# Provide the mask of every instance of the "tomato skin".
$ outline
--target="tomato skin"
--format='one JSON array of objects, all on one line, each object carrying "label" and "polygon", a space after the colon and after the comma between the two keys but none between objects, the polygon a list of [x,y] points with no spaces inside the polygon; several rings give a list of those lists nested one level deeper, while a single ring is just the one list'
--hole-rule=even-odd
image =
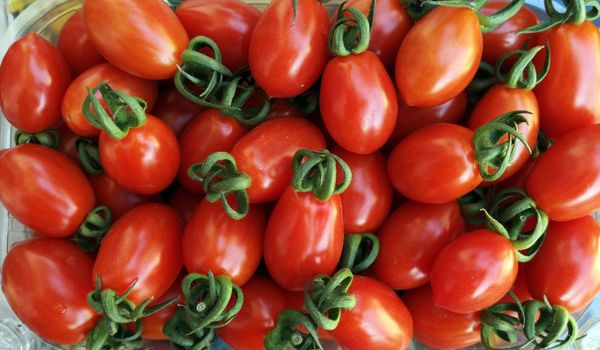
[{"label": "tomato skin", "polygon": [[251,5],[239,0],[187,0],[180,5],[176,11],[177,16],[190,37],[195,37],[201,35],[211,38],[218,46],[221,52],[223,64],[231,70],[236,71],[248,65],[248,54],[252,32],[261,15],[260,11]]},{"label": "tomato skin", "polygon": [[211,271],[216,275],[224,274],[230,277],[233,283],[240,286],[247,282],[253,275],[260,262],[262,254],[263,236],[265,228],[265,215],[261,207],[252,205],[247,216],[240,220],[231,219],[224,210],[220,202],[211,203],[204,199],[200,203],[185,229],[182,242],[182,249],[183,261],[187,271],[192,272],[206,274]]},{"label": "tomato skin", "polygon": [[284,100],[275,100],[271,107],[267,116],[266,120],[281,118],[293,117],[300,118],[304,118],[304,116],[296,107]]},{"label": "tomato skin", "polygon": [[313,279],[317,274],[332,274],[341,256],[344,237],[341,199],[339,195],[332,196],[328,201],[322,202],[311,193],[299,193],[289,186],[284,192],[275,207],[267,224],[264,239],[264,260],[271,276],[277,284],[288,290],[295,291],[303,290],[305,284]]},{"label": "tomato skin", "polygon": [[291,118],[276,119],[267,121],[252,130],[238,141],[230,152],[236,160],[239,170],[248,174],[252,179],[252,183],[247,192],[251,203],[263,203],[273,201],[280,197],[291,182],[292,176],[292,160],[295,153],[300,149],[321,150],[326,148],[325,140],[320,130],[312,123],[304,119],[289,117]]},{"label": "tomato skin", "polygon": [[156,194],[167,188],[176,177],[180,162],[179,146],[176,137],[168,126],[162,120],[147,114],[146,124],[140,127],[131,129],[126,137],[120,140],[113,139],[105,132],[100,133],[99,146],[100,158],[106,173],[123,189],[130,192],[141,194]]},{"label": "tomato skin", "polygon": [[[593,124],[600,123],[600,83],[600,33],[594,23],[587,21],[580,25],[576,25],[567,23],[550,29],[538,35],[538,45],[544,45],[548,41],[551,48],[551,65],[548,75],[534,90],[540,105],[540,111],[542,131],[551,139],[556,140],[573,130]],[[539,62],[543,61],[543,55],[538,55]],[[556,91],[565,91],[557,95]]]},{"label": "tomato skin", "polygon": [[227,117],[217,110],[213,109],[207,109],[200,114],[188,125],[180,138],[180,142],[181,164],[179,168],[178,177],[180,184],[190,191],[201,194],[205,193],[204,192],[202,183],[194,180],[188,175],[188,170],[193,164],[204,162],[206,158],[211,154],[218,151],[230,151],[233,147],[249,130],[232,117]]},{"label": "tomato skin", "polygon": [[65,155],[53,149],[43,146],[32,144],[24,144],[5,151],[0,159],[0,200],[9,213],[26,226],[42,235],[52,237],[63,238],[74,234],[87,215],[94,208],[95,198],[93,190],[83,172]]},{"label": "tomato skin", "polygon": [[81,167],[76,141],[79,139],[79,135],[72,132],[69,128],[65,122],[58,124],[55,128],[59,134],[60,138],[59,143],[57,149],[58,150],[66,155],[76,164]]},{"label": "tomato skin", "polygon": [[110,64],[106,63],[92,67],[81,74],[71,83],[66,91],[62,101],[62,114],[64,120],[72,131],[81,136],[90,137],[96,137],[100,135],[100,130],[92,125],[85,117],[82,112],[82,106],[84,101],[88,94],[87,88],[93,89],[106,80],[114,90],[118,90],[133,96],[142,98],[148,105],[149,110],[152,108],[157,98],[158,90],[157,83],[130,75]]},{"label": "tomato skin", "polygon": [[130,74],[152,80],[160,80],[172,77],[177,69],[177,65],[181,63],[181,54],[188,44],[189,38],[174,12],[162,0],[148,0],[144,1],[128,0],[85,0],[83,6],[83,11],[87,33],[97,50],[111,63]]},{"label": "tomato skin", "polygon": [[456,313],[469,313],[482,310],[492,305],[498,301],[509,291],[517,276],[518,266],[516,254],[510,241],[493,231],[483,229],[470,232],[461,236],[446,246],[435,259],[431,274],[431,283],[434,299],[437,306]]},{"label": "tomato skin", "polygon": [[151,114],[156,116],[163,120],[173,131],[177,138],[179,138],[187,126],[205,107],[196,104],[188,100],[178,92],[175,87],[170,87],[160,93],[156,104],[152,110]]},{"label": "tomato skin", "polygon": [[168,339],[163,332],[163,328],[165,324],[175,313],[179,305],[184,302],[181,289],[182,276],[180,275],[171,286],[168,291],[151,303],[149,306],[156,305],[169,300],[173,298],[177,298],[176,301],[160,311],[147,317],[143,317],[141,320],[143,328],[142,331],[142,338],[153,340],[164,340]]},{"label": "tomato skin", "polygon": [[[527,119],[527,123],[522,123],[518,125],[518,131],[525,139],[532,150],[535,149],[540,126],[539,119],[539,111],[538,102],[533,92],[521,89],[513,89],[501,84],[496,84],[487,92],[477,104],[471,114],[469,121],[469,128],[474,131],[485,124],[492,121],[499,116],[512,111],[523,110],[531,112],[533,114],[522,114],[523,117]],[[515,148],[515,154],[514,158],[500,178],[490,183],[501,182],[516,173],[527,161],[530,157],[530,153],[521,142],[517,140]]]},{"label": "tomato skin", "polygon": [[285,98],[297,96],[308,90],[319,78],[329,57],[327,41],[328,37],[329,23],[327,10],[321,2],[316,0],[298,0],[296,19],[293,19],[292,1],[286,0],[273,0],[263,12],[256,25],[250,41],[249,54],[249,63],[252,74],[258,84],[269,96],[277,98]]},{"label": "tomato skin", "polygon": [[137,284],[127,298],[137,304],[151,297],[158,298],[166,292],[176,279],[182,267],[181,250],[182,223],[180,217],[174,209],[162,204],[146,204],[137,207],[127,213],[112,225],[102,242],[96,259],[91,277],[95,283],[97,275],[101,277],[103,289],[111,289],[120,294],[124,293],[137,278]]},{"label": "tomato skin", "polygon": [[275,327],[279,314],[288,306],[287,296],[285,291],[272,281],[261,276],[256,275],[241,288],[244,294],[244,304],[242,309],[233,321],[225,327],[217,329],[218,335],[231,347],[237,350],[264,350],[264,339],[268,333]]},{"label": "tomato skin", "polygon": [[397,290],[406,290],[422,286],[429,281],[432,268],[435,258],[441,250],[460,234],[464,232],[465,226],[460,207],[456,201],[441,204],[431,205],[408,201],[401,205],[388,219],[378,235],[380,242],[380,252],[372,268],[378,280]]},{"label": "tomato skin", "polygon": [[56,45],[63,55],[69,67],[73,77],[77,77],[82,72],[92,67],[105,62],[105,60],[92,43],[86,31],[83,15],[82,11],[77,11],[69,18],[62,28],[57,39]]},{"label": "tomato skin", "polygon": [[526,282],[532,297],[541,298],[545,295],[551,304],[562,305],[571,312],[576,312],[584,309],[594,298],[600,289],[600,241],[600,226],[590,215],[575,220],[566,222],[550,222],[544,244],[533,260],[526,265]]},{"label": "tomato skin", "polygon": [[600,125],[593,125],[572,132],[561,138],[545,153],[539,157],[527,181],[527,191],[541,209],[548,214],[551,221],[568,221],[588,215],[600,207],[600,145],[597,141],[600,137]]},{"label": "tomato skin", "polygon": [[179,187],[171,197],[169,201],[169,205],[175,209],[180,215],[184,222],[187,224],[194,213],[196,209],[203,197],[201,195],[191,192],[187,190],[183,187]]},{"label": "tomato skin", "polygon": [[413,322],[410,313],[400,298],[389,287],[378,281],[364,276],[355,276],[349,289],[348,293],[355,296],[356,304],[352,310],[343,310],[338,328],[329,332],[342,348],[348,350],[370,349],[391,350],[404,350],[409,347],[413,333]]},{"label": "tomato skin", "polygon": [[455,349],[462,349],[477,344],[480,340],[480,321],[478,312],[461,314],[456,313],[440,308],[435,305],[431,288],[428,284],[417,289],[411,290],[402,295],[402,299],[413,317],[414,335],[415,339],[431,348],[446,350]]},{"label": "tomato skin", "polygon": [[57,124],[61,118],[60,104],[62,97],[70,82],[70,75],[68,66],[59,50],[44,38],[35,33],[29,33],[11,45],[0,64],[0,107],[7,120],[16,128],[28,132],[40,132]]},{"label": "tomato skin", "polygon": [[408,106],[427,107],[437,106],[450,100],[464,90],[475,75],[482,56],[483,44],[479,21],[476,14],[470,9],[445,7],[441,6],[433,10],[414,25],[406,36],[400,47],[396,61],[396,83],[402,97]]},{"label": "tomato skin", "polygon": [[448,202],[454,200],[476,188],[482,181],[477,164],[474,158],[473,131],[458,125],[441,123],[431,125],[417,130],[402,140],[394,149],[388,159],[388,175],[394,187],[404,196],[415,201],[430,204],[436,204]]},{"label": "tomato skin", "polygon": [[[533,299],[529,291],[526,280],[526,266],[527,264],[523,263],[519,263],[518,273],[515,281],[513,285],[510,290],[521,302]],[[506,295],[505,297],[500,300],[500,302],[508,302],[513,303],[514,299],[510,295]]]},{"label": "tomato skin", "polygon": [[329,133],[339,146],[351,152],[359,154],[368,154],[376,151],[384,145],[392,134],[397,118],[397,98],[393,84],[379,58],[372,51],[366,51],[360,54],[343,57],[335,57],[328,62],[322,75],[320,94],[320,109],[322,118]]}]

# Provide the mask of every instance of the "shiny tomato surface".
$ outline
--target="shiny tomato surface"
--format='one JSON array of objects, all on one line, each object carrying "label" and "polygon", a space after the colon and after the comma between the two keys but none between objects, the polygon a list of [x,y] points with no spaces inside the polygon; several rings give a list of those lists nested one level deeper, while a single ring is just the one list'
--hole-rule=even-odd
[{"label": "shiny tomato surface", "polygon": [[69,66],[73,78],[75,78],[84,71],[92,67],[105,62],[103,56],[98,52],[88,36],[85,26],[83,15],[81,11],[78,11],[70,17],[61,29],[56,44],[59,50],[60,50]]}]

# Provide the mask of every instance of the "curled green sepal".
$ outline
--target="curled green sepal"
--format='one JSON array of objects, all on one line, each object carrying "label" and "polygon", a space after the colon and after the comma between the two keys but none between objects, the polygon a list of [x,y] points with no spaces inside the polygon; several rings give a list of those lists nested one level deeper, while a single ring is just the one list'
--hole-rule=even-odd
[{"label": "curled green sepal", "polygon": [[600,17],[600,3],[596,0],[562,0],[565,8],[564,12],[558,11],[554,4],[554,0],[544,0],[544,4],[548,19],[538,24],[525,29],[519,32],[518,34],[522,34],[539,33],[547,30],[555,26],[567,23],[571,23],[578,25],[586,21],[594,21]]},{"label": "curled green sepal", "polygon": [[338,265],[338,268],[348,268],[355,274],[362,272],[371,266],[377,257],[380,249],[379,241],[378,237],[371,233],[362,233],[360,234],[349,234],[345,235],[342,256]]},{"label": "curled green sepal", "polygon": [[[376,0],[372,0],[369,11],[368,16],[363,15],[357,8],[344,8],[346,2],[342,2],[339,7],[336,20],[329,32],[328,45],[330,53],[335,56],[348,56],[354,54],[359,54],[367,50],[369,45],[371,31],[373,26],[374,12]],[[346,14],[350,15],[347,18]]]},{"label": "curled green sepal", "polygon": [[462,215],[466,222],[472,225],[481,225],[485,223],[486,219],[482,212],[483,209],[488,209],[490,198],[490,191],[486,191],[481,188],[476,188],[476,189],[459,198],[458,202],[461,208]]},{"label": "curled green sepal", "polygon": [[105,315],[98,322],[95,328],[90,331],[86,337],[86,349],[91,350],[103,350],[107,349],[111,350],[130,349],[140,349],[143,345],[143,339],[140,337],[143,329],[141,319],[132,324],[136,327],[132,331],[123,324],[116,324],[108,319]]},{"label": "curled green sepal", "polygon": [[100,158],[98,146],[95,142],[90,139],[86,138],[78,138],[76,141],[76,146],[81,164],[83,165],[84,169],[88,174],[93,175],[98,175],[104,172],[104,170]]},{"label": "curled green sepal", "polygon": [[180,350],[188,349],[199,350],[210,350],[215,338],[215,329],[211,328],[203,328],[194,332],[192,331],[193,321],[188,321],[186,318],[186,314],[184,309],[180,307],[176,311],[174,315],[166,322],[163,328],[163,332],[168,338],[173,349]]},{"label": "curled green sepal", "polygon": [[[115,139],[122,139],[127,136],[130,129],[140,127],[144,125],[146,121],[146,102],[139,98],[133,97],[123,92],[112,89],[105,80],[95,88],[91,89],[87,88],[88,94],[82,105],[82,111],[87,120],[95,127],[104,131],[111,137]],[[105,106],[96,98],[96,93],[100,94],[104,102]]]},{"label": "curled green sepal", "polygon": [[74,237],[75,243],[83,250],[89,252],[96,251],[99,247],[103,238],[110,228],[112,222],[111,211],[105,206],[98,206],[89,213],[84,221],[80,226]]},{"label": "curled green sepal", "polygon": [[355,306],[356,301],[353,295],[348,294],[348,290],[352,283],[354,277],[349,268],[343,268],[330,277],[326,275],[319,275],[313,279],[310,285],[306,285],[304,291],[304,307],[308,312],[310,316],[317,326],[326,330],[332,330],[336,328],[340,320],[342,310],[350,310]]},{"label": "curled green sepal", "polygon": [[[317,151],[313,151],[301,149],[293,156],[292,167],[294,176],[292,180],[292,187],[299,192],[312,192],[316,198],[322,201],[327,201],[335,194],[341,193],[347,189],[351,182],[352,178],[352,174],[350,169],[346,162],[336,155],[327,150]],[[337,185],[337,165],[339,165],[343,173],[343,182]]]},{"label": "curled green sepal", "polygon": [[[510,88],[516,88],[528,90],[532,90],[536,86],[547,76],[550,66],[550,52],[549,41],[546,44],[546,52],[544,65],[542,71],[538,73],[532,59],[545,47],[540,45],[528,50],[516,50],[510,51],[501,56],[497,62],[495,69],[495,74],[498,80],[504,83]],[[511,70],[506,74],[502,71],[502,67],[507,58],[512,57],[513,55],[518,57]]]},{"label": "curled green sepal", "polygon": [[14,139],[15,145],[20,145],[28,143],[37,144],[56,149],[60,142],[60,135],[56,129],[52,128],[36,133],[30,133],[20,130],[15,131]]},{"label": "curled green sepal", "polygon": [[[205,162],[193,164],[188,170],[188,174],[193,180],[202,182],[206,196],[206,200],[212,203],[221,200],[226,213],[233,219],[239,220],[245,217],[249,210],[249,200],[246,190],[251,186],[251,178],[246,174],[238,170],[235,160],[231,154],[224,152],[215,152],[206,158]],[[229,202],[228,195],[233,193],[236,200],[237,209],[234,209]]]},{"label": "curled green sepal", "polygon": [[[268,333],[264,340],[264,344],[265,350],[296,350],[323,349],[318,336],[316,326],[308,315],[296,310],[290,309],[285,309],[279,316],[276,326],[272,331]],[[309,334],[302,333],[298,330],[298,326],[303,326]]]},{"label": "curled green sepal", "polygon": [[427,0],[426,3],[433,5],[462,8],[467,8],[472,10],[477,14],[482,32],[488,32],[492,31],[511,18],[522,8],[525,3],[525,0],[513,0],[495,13],[489,16],[481,14],[480,11],[489,0],[477,0],[473,1],[463,0]]},{"label": "curled green sepal", "polygon": [[473,141],[475,152],[475,158],[478,164],[482,179],[489,182],[499,179],[510,164],[514,158],[516,151],[516,140],[520,141],[531,155],[531,149],[524,137],[519,133],[518,128],[519,124],[524,123],[528,124],[527,120],[522,114],[532,114],[528,111],[520,110],[506,113],[480,127],[475,131]]},{"label": "curled green sepal", "polygon": [[466,91],[470,104],[475,105],[485,94],[492,86],[498,82],[497,78],[496,78],[494,66],[484,61],[481,61],[477,72],[474,78],[469,84],[466,89]]}]

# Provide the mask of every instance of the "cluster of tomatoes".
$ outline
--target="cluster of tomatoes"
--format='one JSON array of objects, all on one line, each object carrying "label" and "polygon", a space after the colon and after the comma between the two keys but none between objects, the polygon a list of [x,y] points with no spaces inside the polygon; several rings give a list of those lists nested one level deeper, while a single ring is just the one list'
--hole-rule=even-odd
[{"label": "cluster of tomatoes", "polygon": [[525,347],[565,349],[580,336],[572,313],[583,310],[600,290],[600,227],[590,215],[600,207],[600,33],[592,21],[600,15],[600,3],[587,0],[565,0],[562,12],[546,1],[547,20],[542,20],[520,0],[441,1],[349,0],[331,16],[319,0],[273,0],[262,13],[241,0],[187,0],[176,6],[162,0],[87,0],[62,28],[56,46],[33,32],[12,44],[0,66],[0,108],[16,131],[14,147],[0,151],[0,201],[10,214],[35,232],[35,237],[12,246],[3,264],[1,286],[15,314],[40,337],[57,344],[81,344],[95,350],[141,347],[144,339],[168,340],[174,349],[210,349],[217,335],[235,350],[323,349],[322,339],[332,339],[344,349],[407,349],[413,338],[435,349],[457,349],[481,342],[488,349],[525,338]]}]

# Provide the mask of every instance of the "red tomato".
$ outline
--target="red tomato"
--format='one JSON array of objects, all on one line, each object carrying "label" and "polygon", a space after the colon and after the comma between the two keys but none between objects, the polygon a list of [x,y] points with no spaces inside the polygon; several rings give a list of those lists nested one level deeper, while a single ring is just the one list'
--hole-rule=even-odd
[{"label": "red tomato", "polygon": [[95,200],[93,189],[81,169],[76,165],[65,155],[53,149],[43,146],[32,144],[24,144],[5,151],[0,160],[0,200],[9,213],[26,226],[43,235],[53,237],[67,237],[74,234],[94,206]]},{"label": "red tomato", "polygon": [[252,32],[261,14],[255,7],[240,0],[187,0],[180,5],[176,11],[177,16],[190,37],[203,36],[211,38],[218,46],[222,55],[222,63],[232,71],[236,71],[248,65],[248,54]]},{"label": "red tomato", "polygon": [[82,110],[82,105],[85,99],[88,95],[87,88],[93,89],[104,81],[108,82],[113,89],[129,94],[129,95],[142,98],[148,105],[148,110],[151,110],[156,100],[158,92],[156,82],[151,81],[132,76],[122,71],[110,64],[102,64],[91,68],[84,72],[75,79],[68,88],[62,101],[62,113],[64,120],[72,131],[79,135],[89,137],[96,137],[100,134],[100,130],[93,126],[84,116]]},{"label": "red tomato", "polygon": [[57,39],[57,46],[63,55],[68,64],[73,77],[77,76],[84,71],[92,67],[105,62],[105,60],[96,49],[94,45],[91,41],[86,31],[83,15],[81,11],[76,11],[67,21],[62,28]]},{"label": "red tomato", "polygon": [[143,328],[142,331],[142,338],[153,340],[166,340],[167,338],[162,331],[165,324],[175,313],[179,305],[184,302],[181,289],[182,276],[180,276],[171,286],[168,291],[159,298],[152,302],[149,306],[156,305],[167,301],[173,298],[177,298],[176,301],[160,311],[147,317],[143,317],[141,320]]},{"label": "red tomato", "polygon": [[224,274],[230,277],[233,283],[240,286],[247,282],[253,275],[260,262],[262,254],[263,235],[265,230],[265,217],[264,212],[260,206],[251,206],[247,216],[240,220],[233,219],[224,211],[221,202],[211,203],[206,200],[202,200],[186,227],[182,242],[183,261],[187,271],[192,272],[206,274],[211,271],[216,275]]},{"label": "red tomato", "polygon": [[541,209],[548,214],[549,218],[554,221],[568,221],[588,215],[600,208],[600,146],[600,125],[594,125],[570,133],[560,139],[545,153],[539,157],[527,181],[527,191]]},{"label": "red tomato", "polygon": [[102,242],[96,259],[91,277],[94,282],[97,276],[101,277],[103,289],[111,289],[122,295],[136,280],[138,282],[127,298],[137,304],[151,297],[158,298],[164,294],[174,282],[182,268],[181,249],[182,223],[176,211],[168,206],[160,204],[145,204],[130,211],[114,223]]},{"label": "red tomato", "polygon": [[17,243],[8,253],[2,266],[2,281],[3,291],[10,306],[20,320],[37,335],[48,341],[63,344],[77,344],[84,340],[87,333],[94,327],[99,316],[87,302],[87,294],[95,288],[89,277],[93,266],[93,259],[74,244],[66,240],[46,238],[35,238]]},{"label": "red tomato", "polygon": [[476,74],[482,56],[483,42],[478,16],[470,9],[439,6],[416,23],[407,34],[398,52],[395,75],[398,88],[403,99],[409,106],[426,107],[437,106],[446,102],[460,94],[467,86]]},{"label": "red tomato", "polygon": [[340,346],[344,349],[349,350],[377,349],[382,350],[404,350],[409,347],[413,333],[413,322],[410,313],[400,298],[389,287],[378,281],[364,276],[355,276],[349,289],[348,293],[355,296],[356,304],[352,310],[342,310],[341,319],[337,328],[329,332]]},{"label": "red tomato", "polygon": [[402,299],[413,317],[414,335],[416,340],[431,348],[447,350],[452,349],[460,349],[468,347],[477,343],[480,341],[480,321],[478,312],[461,314],[445,310],[436,306],[434,302],[431,286],[427,285],[407,292],[402,295]]},{"label": "red tomato", "polygon": [[368,154],[376,151],[384,145],[392,134],[397,118],[397,98],[393,84],[383,65],[376,55],[370,51],[366,51],[360,54],[343,57],[333,57],[326,66],[322,76],[320,92],[320,109],[324,123],[329,133],[338,145],[349,151],[360,154]]},{"label": "red tomato", "polygon": [[505,181],[498,185],[498,191],[506,188],[513,187],[524,189],[526,188],[527,181],[539,157],[532,157],[522,166],[520,170],[511,177]]},{"label": "red tomato", "polygon": [[509,291],[517,276],[518,266],[514,249],[510,241],[493,231],[482,229],[461,236],[446,246],[435,259],[431,274],[431,285],[435,302],[437,306],[453,312],[462,313],[469,313],[482,310],[496,303]]},{"label": "red tomato", "polygon": [[326,148],[325,140],[320,130],[314,125],[306,120],[298,118],[282,118],[268,121],[258,126],[238,141],[230,152],[236,160],[239,170],[248,174],[252,179],[251,187],[247,191],[251,203],[262,203],[276,200],[290,184],[292,177],[292,158],[299,149],[320,150]]},{"label": "red tomato", "polygon": [[179,93],[175,87],[170,87],[160,93],[156,104],[152,110],[152,114],[158,117],[167,123],[167,124],[173,131],[175,135],[179,138],[187,126],[205,107],[196,104],[188,100]]},{"label": "red tomato", "polygon": [[106,173],[124,190],[140,194],[156,194],[167,188],[176,177],[180,162],[179,146],[175,135],[163,121],[148,114],[145,125],[131,129],[126,137],[120,140],[111,138],[105,131],[100,134],[99,145],[100,159]]},{"label": "red tomato", "polygon": [[[550,138],[556,140],[571,131],[592,124],[600,123],[600,57],[600,33],[594,23],[587,21],[580,25],[567,23],[557,26],[539,34],[538,43],[544,45],[547,41],[551,48],[551,65],[548,75],[534,90],[540,104],[540,111],[542,131]],[[543,60],[543,55],[539,55],[538,60]]]},{"label": "red tomato", "polygon": [[196,209],[202,199],[201,195],[188,191],[184,187],[179,187],[171,197],[168,204],[178,212],[185,223],[188,223]]},{"label": "red tomato", "polygon": [[146,79],[157,80],[170,78],[174,75],[181,60],[181,54],[188,44],[188,37],[183,27],[175,14],[163,0],[84,0],[83,11],[87,33],[97,49],[108,61],[126,72]]},{"label": "red tomato", "polygon": [[[393,196],[393,188],[387,176],[385,156],[378,152],[367,155],[357,155],[344,150],[339,147],[334,147],[333,152],[345,161],[351,169],[352,175],[352,180],[349,187],[340,195],[343,207],[344,231],[348,233],[354,233],[373,232],[381,227],[388,215],[391,208]],[[339,172],[340,177],[341,181],[341,172]]]},{"label": "red tomato", "polygon": [[305,284],[313,279],[317,274],[332,274],[341,256],[344,237],[341,199],[339,195],[334,195],[327,201],[323,202],[319,200],[311,193],[299,193],[289,186],[282,195],[274,209],[268,222],[264,239],[264,259],[271,276],[279,285],[288,290],[297,291],[303,290]]},{"label": "red tomato", "polygon": [[378,235],[380,242],[380,252],[372,268],[378,279],[394,289],[405,290],[418,287],[428,282],[434,261],[439,252],[460,234],[464,231],[465,225],[458,202],[454,201],[442,204],[430,205],[407,201],[400,206],[388,219]]},{"label": "red tomato", "polygon": [[29,33],[11,45],[0,64],[0,107],[7,120],[16,128],[28,132],[39,132],[56,125],[61,119],[60,105],[62,97],[70,82],[69,68],[60,51],[45,39],[35,33]]},{"label": "red tomato", "polygon": [[591,216],[586,216],[576,220],[565,222],[553,222],[549,224],[546,238],[540,250],[533,260],[526,265],[526,280],[529,290],[534,298],[540,299],[546,296],[551,304],[557,304],[565,307],[571,312],[578,312],[591,302],[600,290],[600,264],[600,227]]},{"label": "red tomato", "polygon": [[256,275],[241,288],[244,294],[244,304],[242,310],[230,324],[217,330],[218,335],[230,346],[237,350],[264,350],[264,339],[268,333],[275,327],[279,314],[286,308],[288,304],[285,291],[270,280]]},{"label": "red tomato", "polygon": [[79,153],[77,147],[76,141],[79,139],[79,135],[72,132],[69,128],[64,122],[57,125],[56,128],[60,136],[60,140],[57,149],[58,150],[68,156],[72,161],[78,165],[80,165]]},{"label": "red tomato", "polygon": [[284,100],[275,100],[270,109],[268,114],[266,118],[267,120],[280,118],[291,117],[303,118],[304,117],[300,111],[295,107],[291,104]]},{"label": "red tomato", "polygon": [[192,179],[188,174],[188,170],[193,164],[204,162],[207,157],[211,154],[218,151],[230,151],[237,142],[247,133],[248,129],[233,118],[225,116],[215,109],[209,109],[204,111],[199,115],[188,125],[180,138],[180,142],[181,164],[179,168],[178,179],[181,185],[189,190],[200,194],[204,193],[203,188],[203,184]]},{"label": "red tomato", "polygon": [[289,0],[274,0],[267,7],[258,21],[250,41],[249,54],[249,63],[252,74],[258,84],[270,96],[277,98],[284,98],[297,96],[308,90],[319,78],[328,59],[328,32],[329,28],[327,8],[318,0],[298,0],[295,19],[294,20],[293,2]]},{"label": "red tomato", "polygon": [[402,140],[394,149],[387,160],[388,174],[393,185],[402,195],[415,201],[431,204],[445,203],[454,200],[476,188],[482,181],[477,164],[474,158],[473,131],[458,125],[442,123],[431,125],[417,130]]},{"label": "red tomato", "polygon": [[[515,281],[513,285],[510,290],[510,291],[514,293],[517,298],[522,302],[533,299],[531,295],[527,286],[526,277],[526,266],[527,264],[523,263],[519,263],[518,273]],[[507,295],[499,301],[504,302],[514,303],[514,299],[511,296]]]}]

